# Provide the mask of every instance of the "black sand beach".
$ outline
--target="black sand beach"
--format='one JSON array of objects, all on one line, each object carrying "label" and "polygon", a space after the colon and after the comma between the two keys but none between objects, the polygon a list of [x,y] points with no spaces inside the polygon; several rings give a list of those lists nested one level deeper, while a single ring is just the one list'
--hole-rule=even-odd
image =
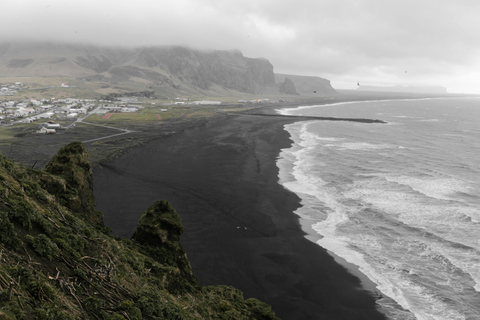
[{"label": "black sand beach", "polygon": [[105,215],[105,223],[119,236],[130,237],[142,212],[156,200],[163,199],[170,201],[180,215],[186,230],[181,238],[200,285],[232,285],[242,290],[245,297],[254,297],[271,304],[278,317],[285,319],[385,319],[384,315],[378,311],[373,293],[360,286],[360,280],[335,261],[323,248],[306,239],[294,211],[299,205],[299,198],[279,185],[276,161],[281,148],[289,147],[291,143],[288,135],[283,129],[283,124],[290,123],[295,119],[269,116],[241,114],[221,116],[197,127],[152,141],[140,148],[133,149],[120,159],[97,167],[94,171],[94,183],[97,206]]}]

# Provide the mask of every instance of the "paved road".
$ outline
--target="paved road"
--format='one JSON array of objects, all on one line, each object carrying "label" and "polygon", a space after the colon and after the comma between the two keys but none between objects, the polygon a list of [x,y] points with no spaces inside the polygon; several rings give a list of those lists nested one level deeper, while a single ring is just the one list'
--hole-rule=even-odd
[{"label": "paved road", "polygon": [[102,108],[99,106],[85,115],[84,116],[79,118],[65,128],[69,128],[76,125],[74,124],[78,122],[94,126],[104,127],[110,129],[122,131],[119,133],[110,135],[97,138],[84,141],[81,142],[83,143],[88,143],[96,141],[113,137],[131,133],[136,132],[140,132],[127,129],[122,129],[110,126],[103,125],[91,123],[85,121],[83,120],[87,118],[91,115],[98,112],[98,110]]}]

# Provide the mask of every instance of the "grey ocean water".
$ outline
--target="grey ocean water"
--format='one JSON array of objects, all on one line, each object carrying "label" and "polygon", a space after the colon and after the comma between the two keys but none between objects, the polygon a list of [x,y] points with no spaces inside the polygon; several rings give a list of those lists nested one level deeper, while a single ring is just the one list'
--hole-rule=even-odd
[{"label": "grey ocean water", "polygon": [[[304,222],[310,224],[320,238],[318,244],[359,267],[360,271],[372,280],[385,298],[379,301],[391,319],[480,319],[480,98],[443,98],[437,99],[374,101],[303,107],[278,110],[281,114],[384,119],[389,124],[371,124],[350,122],[304,121],[285,126],[294,141],[291,148],[282,150],[278,162],[280,170],[280,183],[302,197],[302,206],[296,212]],[[390,303],[395,300],[403,309]]]}]

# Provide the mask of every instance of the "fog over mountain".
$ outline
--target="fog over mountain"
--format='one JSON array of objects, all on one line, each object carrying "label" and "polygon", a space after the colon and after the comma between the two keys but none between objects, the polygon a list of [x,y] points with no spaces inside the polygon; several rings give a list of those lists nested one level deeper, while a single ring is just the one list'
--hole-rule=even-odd
[{"label": "fog over mountain", "polygon": [[[40,76],[85,79],[89,81],[105,81],[116,84],[130,82],[134,82],[150,89],[161,87],[181,91],[196,89],[202,91],[213,90],[217,87],[227,90],[234,90],[242,93],[257,94],[262,93],[279,94],[281,86],[286,77],[275,77],[274,67],[266,58],[247,58],[239,51],[197,50],[179,46],[163,46],[130,48],[126,47],[101,46],[44,42],[5,42],[0,45],[0,73],[4,76],[20,76],[25,77]],[[335,93],[329,81],[318,77],[308,77],[290,76],[293,86],[298,83],[300,93]]]}]

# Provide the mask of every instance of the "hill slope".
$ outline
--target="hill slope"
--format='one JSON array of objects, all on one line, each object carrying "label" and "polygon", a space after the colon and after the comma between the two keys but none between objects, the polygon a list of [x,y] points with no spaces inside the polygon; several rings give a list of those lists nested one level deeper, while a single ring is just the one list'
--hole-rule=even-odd
[{"label": "hill slope", "polygon": [[244,300],[241,292],[233,287],[223,286],[198,287],[180,239],[183,228],[180,217],[167,201],[157,201],[144,212],[140,219],[133,240],[110,237],[103,224],[102,214],[95,210],[92,187],[92,173],[87,151],[81,143],[71,143],[60,150],[48,163],[44,172],[25,168],[12,162],[0,154],[0,319],[233,319],[277,319],[269,306],[255,299]]}]

